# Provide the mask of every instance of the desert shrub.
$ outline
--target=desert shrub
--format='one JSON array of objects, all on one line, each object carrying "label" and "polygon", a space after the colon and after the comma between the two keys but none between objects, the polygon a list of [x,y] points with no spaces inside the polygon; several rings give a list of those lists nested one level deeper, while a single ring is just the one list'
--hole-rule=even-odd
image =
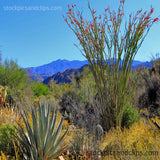
[{"label": "desert shrub", "polygon": [[12,89],[17,89],[15,88],[24,89],[27,85],[28,81],[28,77],[25,70],[18,66],[18,65],[15,61],[11,60],[6,60],[3,65],[2,63],[0,66],[0,83],[1,85],[10,87]]},{"label": "desert shrub", "polygon": [[[123,160],[131,159],[135,160],[139,159],[139,160],[143,159],[146,160],[150,159],[153,160],[157,160],[160,158],[159,151],[160,145],[159,140],[160,142],[159,129],[150,121],[152,120],[147,121],[141,120],[137,122],[136,122],[131,126],[128,128],[130,129],[126,128],[122,131],[120,128],[113,128],[107,133],[106,133],[105,137],[102,141],[101,146],[101,151],[107,151],[102,153],[108,153],[108,154],[104,155],[103,159],[106,160],[115,159],[119,160],[120,159],[125,159]],[[160,123],[160,119],[156,118],[154,119],[159,123]],[[109,156],[109,150],[110,151],[114,151],[112,155],[110,154]],[[125,155],[124,151],[131,153]],[[124,154],[120,154],[120,152],[122,153]]]},{"label": "desert shrub", "polygon": [[93,76],[90,72],[89,74],[85,73],[87,71],[85,70],[82,72],[83,78],[80,82],[79,84],[80,86],[77,90],[76,88],[76,92],[80,98],[81,98],[83,103],[92,103],[93,101],[93,100],[97,94],[97,90],[95,81],[94,80]]},{"label": "desert shrub", "polygon": [[16,121],[17,123],[20,119],[19,111],[15,108],[13,107],[1,107],[0,110],[1,114],[0,115],[0,125],[5,124],[11,123],[16,124]]},{"label": "desert shrub", "polygon": [[80,95],[79,97],[78,91],[71,90],[65,93],[60,101],[59,106],[60,104],[60,111],[65,118],[69,121],[72,121],[74,125],[78,125],[81,129],[83,127],[88,130],[93,132],[94,133],[95,128],[99,123],[101,126],[101,110],[99,101],[96,99],[92,99],[92,103],[90,103],[88,99],[84,100]]},{"label": "desert shrub", "polygon": [[33,94],[34,97],[38,97],[44,95],[45,96],[50,93],[50,91],[49,87],[43,84],[44,83],[37,82],[33,82],[31,86],[31,87]]},{"label": "desert shrub", "polygon": [[16,132],[15,125],[11,124],[13,123],[10,123],[6,124],[2,124],[0,127],[0,150],[6,154],[14,155],[14,146],[12,141],[16,140],[15,139]]},{"label": "desert shrub", "polygon": [[5,86],[7,86],[7,92],[6,101],[10,104],[17,106],[18,106],[21,102],[22,106],[27,106],[24,104],[28,102],[26,100],[30,94],[30,92],[25,92],[26,87],[27,88],[30,88],[28,82],[28,75],[27,75],[25,70],[22,68],[18,66],[17,62],[16,62],[12,60],[7,60],[2,64],[0,66],[0,85]]},{"label": "desert shrub", "polygon": [[124,128],[125,127],[129,128],[129,125],[130,127],[133,123],[138,121],[139,119],[139,114],[137,110],[138,109],[135,109],[130,103],[126,108],[126,109],[123,114],[122,123],[122,127]]},{"label": "desert shrub", "polygon": [[[69,155],[67,155],[64,157],[66,160],[71,159],[93,159],[93,154],[92,156],[90,153],[91,151],[98,150],[98,144],[93,135],[86,131],[86,129],[84,128],[78,129],[80,128],[76,128],[72,130],[73,134],[72,132],[72,139],[70,140],[70,144]],[[96,159],[99,157],[95,156],[94,157]]]},{"label": "desert shrub", "polygon": [[67,92],[68,89],[70,88],[71,84],[67,83],[56,84],[56,82],[52,80],[51,79],[48,85],[48,86],[51,90],[52,94],[57,100],[61,99],[64,93]]},{"label": "desert shrub", "polygon": [[65,93],[60,101],[60,111],[65,118],[69,120],[67,121],[73,121],[73,122],[76,126],[77,124],[82,127],[83,124],[84,126],[84,121],[82,120],[83,121],[79,120],[84,118],[84,105],[81,101],[80,97],[77,95],[75,91],[71,90],[70,90]]},{"label": "desert shrub", "polygon": [[[151,75],[148,70],[148,72],[143,72],[142,71],[141,76],[144,82],[143,85],[144,83],[144,90],[140,96],[139,97],[139,109],[147,108],[149,112],[148,114],[150,114],[147,116],[160,116],[160,83],[159,78],[160,80],[160,74],[157,72],[156,74],[152,73],[152,75]],[[150,68],[149,70],[151,70]]]}]

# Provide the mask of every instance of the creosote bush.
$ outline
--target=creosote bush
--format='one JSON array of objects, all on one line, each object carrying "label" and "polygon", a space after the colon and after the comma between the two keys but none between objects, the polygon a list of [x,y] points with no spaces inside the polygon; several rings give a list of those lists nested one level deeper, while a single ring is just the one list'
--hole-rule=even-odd
[{"label": "creosote bush", "polygon": [[12,157],[15,153],[14,152],[14,146],[12,142],[13,141],[14,141],[16,133],[15,125],[11,123],[7,123],[9,124],[4,124],[0,126],[0,151],[1,151],[6,154],[12,155]]},{"label": "creosote bush", "polygon": [[139,114],[137,110],[138,109],[135,109],[130,103],[128,106],[127,104],[126,110],[124,112],[122,120],[122,127],[124,128],[125,127],[129,128],[129,125],[130,127],[133,123],[138,121],[139,119]]}]

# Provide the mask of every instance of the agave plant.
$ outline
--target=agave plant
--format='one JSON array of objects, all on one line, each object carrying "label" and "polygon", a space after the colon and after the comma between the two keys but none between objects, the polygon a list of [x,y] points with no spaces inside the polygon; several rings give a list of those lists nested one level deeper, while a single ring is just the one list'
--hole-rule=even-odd
[{"label": "agave plant", "polygon": [[32,124],[29,123],[28,117],[26,112],[23,112],[22,116],[25,126],[26,127],[22,127],[19,123],[18,133],[17,138],[19,142],[21,150],[25,159],[38,160],[51,160],[57,157],[61,154],[65,152],[67,150],[67,146],[64,142],[68,129],[65,132],[62,136],[60,136],[62,128],[63,120],[63,118],[60,119],[57,126],[56,124],[58,113],[54,111],[55,112],[51,112],[50,107],[47,105],[43,104],[38,106],[38,113],[36,107],[31,107],[31,110]]}]

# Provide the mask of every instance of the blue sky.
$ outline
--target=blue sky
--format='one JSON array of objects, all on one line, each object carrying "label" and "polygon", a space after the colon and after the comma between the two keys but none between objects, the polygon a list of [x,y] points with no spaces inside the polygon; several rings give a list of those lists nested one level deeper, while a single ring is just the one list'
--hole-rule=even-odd
[{"label": "blue sky", "polygon": [[[109,4],[111,9],[116,10],[119,4],[119,0],[65,0],[0,0],[0,48],[2,55],[3,60],[10,59],[17,60],[18,64],[22,67],[26,67],[37,66],[45,64],[58,59],[79,60],[85,60],[78,49],[72,44],[76,43],[79,44],[73,32],[69,28],[61,15],[67,13],[67,5],[72,3],[76,4],[79,9],[84,12],[84,17],[88,17],[88,1],[90,2],[92,8],[96,10],[99,14],[104,12],[104,8],[107,8]],[[150,61],[152,57],[156,55],[156,53],[160,52],[160,22],[155,24],[154,24],[149,33],[137,55],[135,59],[143,61]],[[125,8],[126,18],[128,13],[134,13],[140,9],[146,10],[150,10],[151,4],[154,9],[154,15],[159,17],[160,13],[160,0],[126,0],[125,4]]]}]

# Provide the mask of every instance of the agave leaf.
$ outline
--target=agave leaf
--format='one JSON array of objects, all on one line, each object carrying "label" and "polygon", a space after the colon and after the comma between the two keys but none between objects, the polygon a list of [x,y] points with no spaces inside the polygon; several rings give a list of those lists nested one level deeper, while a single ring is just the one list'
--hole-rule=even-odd
[{"label": "agave leaf", "polygon": [[50,156],[48,157],[53,157],[53,155],[55,159],[57,156],[55,156],[55,153],[58,153],[59,155],[63,153],[68,149],[68,145],[62,146],[63,142],[64,144],[65,139],[62,138],[56,145],[56,146],[51,149],[47,154],[48,155]]},{"label": "agave leaf", "polygon": [[50,141],[50,145],[53,146],[49,149],[48,150],[47,154],[48,153],[50,153],[50,152],[55,150],[54,147],[56,142],[60,135],[60,132],[62,128],[63,119],[61,117],[61,120],[60,120],[56,130],[53,135],[52,138],[51,143]]},{"label": "agave leaf", "polygon": [[32,146],[35,142],[34,141],[33,133],[30,125],[28,121],[26,113],[24,111],[24,115],[22,115],[23,120],[25,124],[28,134],[28,137],[30,141],[30,142]]},{"label": "agave leaf", "polygon": [[[39,126],[38,130],[39,134],[39,144],[40,148],[43,148],[43,139],[44,135],[43,137],[44,134],[43,129],[42,116],[42,112],[39,108],[38,112],[39,116]],[[41,136],[40,137],[40,135],[41,135]]]},{"label": "agave leaf", "polygon": [[54,134],[53,144],[55,147],[55,143],[56,143],[58,138],[59,138],[60,133],[62,129],[63,119],[61,118],[56,129],[55,133]]},{"label": "agave leaf", "polygon": [[[20,125],[17,123],[20,129],[19,135],[20,134],[22,137],[23,135],[23,141],[27,142],[26,143],[31,145],[26,134],[21,126],[22,125]],[[20,138],[20,136],[18,135],[15,137]],[[19,131],[19,130],[16,126],[17,131]]]},{"label": "agave leaf", "polygon": [[37,149],[38,147],[38,136],[39,138],[38,131],[38,126],[37,119],[38,121],[37,117],[37,113],[36,106],[34,110],[32,108],[32,118],[33,132],[35,143]]},{"label": "agave leaf", "polygon": [[65,132],[59,139],[54,147],[55,148],[56,148],[62,145],[64,141],[64,139],[68,132],[68,128]]},{"label": "agave leaf", "polygon": [[32,128],[28,121],[27,116],[25,112],[22,116],[25,124],[25,129],[23,129],[20,125],[20,128],[19,133],[17,137],[20,137],[16,139],[18,139],[22,147],[24,157],[27,159],[36,160],[40,160],[44,159],[49,160],[47,159],[52,159],[62,153],[66,150],[67,146],[62,146],[64,142],[67,131],[59,138],[61,130],[62,130],[63,119],[61,118],[59,122],[57,128],[56,126],[56,122],[58,114],[54,112],[53,111],[50,117],[50,115],[51,111],[49,106],[42,104],[44,105],[39,105],[38,110],[38,116],[36,108],[31,108],[32,120]]},{"label": "agave leaf", "polygon": [[55,116],[55,114],[53,111],[50,121],[50,125],[49,125],[50,127],[50,131],[47,138],[46,143],[44,147],[44,151],[47,152],[51,147],[52,149],[53,140],[51,140],[55,137],[53,137],[53,133],[55,126],[57,118],[57,114],[58,116],[57,112]]},{"label": "agave leaf", "polygon": [[60,147],[62,148],[56,152],[54,152],[54,154],[53,154],[47,158],[50,160],[51,159],[55,159],[56,158],[67,150],[67,146],[62,146],[64,147]]},{"label": "agave leaf", "polygon": [[46,124],[46,132],[44,142],[45,145],[46,143],[46,141],[50,131],[49,120],[50,122],[50,108],[48,106],[45,108],[47,112],[45,116]]}]

